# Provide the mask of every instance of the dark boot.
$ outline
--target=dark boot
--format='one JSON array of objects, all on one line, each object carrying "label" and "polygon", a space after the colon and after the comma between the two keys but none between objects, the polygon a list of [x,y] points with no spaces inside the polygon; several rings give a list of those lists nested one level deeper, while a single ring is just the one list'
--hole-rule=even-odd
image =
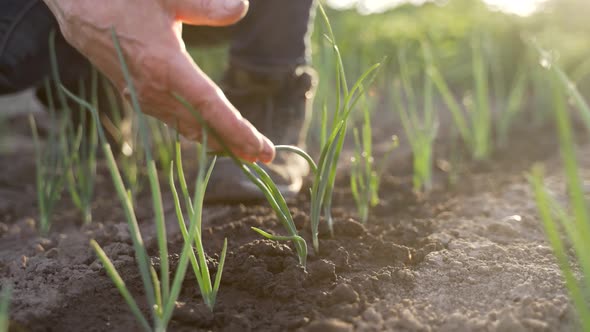
[{"label": "dark boot", "polygon": [[[302,66],[282,70],[262,71],[247,70],[232,65],[225,75],[221,87],[230,101],[256,128],[276,145],[295,145],[303,148],[317,80],[317,73],[310,66]],[[229,158],[221,158],[217,162],[208,186],[205,200],[209,202],[244,202],[264,200],[264,195],[242,172]],[[264,167],[285,197],[293,197],[301,190],[303,179],[309,172],[309,167],[303,159],[294,153],[278,153],[273,163]]]}]

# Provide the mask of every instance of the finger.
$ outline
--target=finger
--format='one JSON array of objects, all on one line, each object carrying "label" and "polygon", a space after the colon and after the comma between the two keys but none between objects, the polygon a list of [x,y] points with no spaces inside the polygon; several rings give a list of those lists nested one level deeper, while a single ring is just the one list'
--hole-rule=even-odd
[{"label": "finger", "polygon": [[[175,123],[174,127],[184,136],[192,140],[201,141],[202,137],[202,131],[199,129],[195,130],[194,118],[182,121],[178,121],[178,119],[172,120],[169,123]],[[255,155],[249,153],[245,153],[240,150],[235,149],[231,149],[232,153],[242,160],[250,162],[255,162],[259,161],[265,163],[269,163],[274,159],[274,154],[266,153]],[[222,144],[217,141],[209,134],[207,147],[213,152],[224,153],[226,148],[228,147],[227,143]],[[273,148],[273,144],[265,137],[262,138],[266,141],[262,143]]]},{"label": "finger", "polygon": [[235,23],[245,16],[248,9],[249,4],[248,0],[169,0],[170,5],[172,10],[175,14],[177,19],[186,23],[194,25],[223,26],[231,25]]},{"label": "finger", "polygon": [[[198,68],[187,54],[181,54],[182,59],[175,61],[171,70],[174,78],[171,82],[171,90],[179,94],[195,107],[207,124],[216,132],[231,151],[239,157],[251,161],[259,160],[266,163],[271,162],[275,155],[274,145],[265,137],[249,122],[243,117],[227,99],[221,90]],[[182,123],[179,128],[182,134],[190,138],[197,138],[192,136],[198,135],[200,124],[188,110],[182,108],[176,113]],[[212,147],[220,149],[222,145],[218,142]]]}]

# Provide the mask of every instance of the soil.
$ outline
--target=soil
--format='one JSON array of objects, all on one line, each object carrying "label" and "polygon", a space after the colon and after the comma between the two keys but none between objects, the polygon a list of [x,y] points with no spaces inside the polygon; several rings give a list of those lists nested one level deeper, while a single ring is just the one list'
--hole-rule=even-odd
[{"label": "soil", "polygon": [[[262,239],[249,228],[253,226],[280,233],[281,228],[268,205],[211,205],[204,208],[205,242],[212,270],[216,271],[218,255],[224,239],[229,241],[228,254],[216,307],[211,314],[201,300],[195,278],[189,270],[170,327],[171,331],[404,331],[577,331],[579,327],[559,270],[543,232],[525,173],[535,161],[546,163],[548,188],[561,200],[565,197],[564,181],[554,136],[538,128],[515,135],[509,148],[497,153],[492,162],[485,164],[466,163],[454,168],[458,182],[451,184],[447,173],[437,170],[435,190],[429,196],[417,196],[411,192],[411,179],[407,172],[408,155],[397,151],[387,172],[382,179],[381,202],[372,212],[369,222],[364,225],[358,222],[348,188],[346,173],[342,171],[335,197],[335,234],[333,238],[323,228],[319,253],[310,252],[307,270],[299,266],[293,248],[287,244]],[[127,227],[104,165],[99,167],[92,225],[82,226],[80,217],[65,195],[54,216],[52,232],[46,237],[39,236],[35,228],[36,208],[33,155],[25,119],[16,115],[8,120],[12,133],[26,133],[12,136],[0,159],[0,283],[12,282],[15,288],[10,313],[12,331],[133,331],[141,329],[89,246],[89,239],[97,240],[114,263],[143,309],[147,311]],[[164,193],[173,269],[182,241],[176,223],[170,194]],[[290,203],[298,228],[309,243],[309,196],[302,194]],[[151,211],[138,209],[138,217],[148,249],[153,254],[157,249]],[[581,149],[584,179],[590,180],[590,151],[587,144]],[[149,206],[149,195],[145,192],[137,198],[137,207]]]}]

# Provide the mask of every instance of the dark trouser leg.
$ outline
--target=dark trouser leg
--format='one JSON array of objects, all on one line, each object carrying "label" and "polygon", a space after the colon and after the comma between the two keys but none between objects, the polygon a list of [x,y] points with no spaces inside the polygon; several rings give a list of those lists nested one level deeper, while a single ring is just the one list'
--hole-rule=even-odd
[{"label": "dark trouser leg", "polygon": [[81,78],[87,78],[90,73],[90,66],[88,61],[65,41],[59,30],[57,22],[45,4],[39,0],[3,0],[0,4],[0,94],[14,93],[31,87],[35,88],[42,87],[44,79],[51,76],[49,40],[51,31],[56,31],[55,47],[61,79],[63,83],[76,82]]},{"label": "dark trouser leg", "polygon": [[230,51],[231,62],[237,65],[248,67],[254,66],[267,68],[272,67],[281,67],[308,64],[311,57],[311,52],[309,39],[311,31],[311,24],[313,17],[314,0],[251,0],[249,13],[235,26]]},{"label": "dark trouser leg", "polygon": [[[230,101],[258,130],[277,144],[303,145],[307,123],[307,119],[311,109],[311,100],[316,82],[315,72],[309,66],[311,53],[309,39],[313,10],[314,0],[251,0],[249,14],[233,27],[230,51],[230,65],[221,83],[221,87]],[[264,200],[264,195],[255,187],[229,159],[219,159],[210,180],[205,199],[209,201],[239,201]],[[290,153],[278,153],[273,164],[263,166],[284,196],[292,196],[298,193],[302,186],[303,178],[309,171],[308,165],[300,157]]]},{"label": "dark trouser leg", "polygon": [[205,46],[220,43],[227,40],[231,41],[230,57],[232,62],[241,66],[262,68],[267,70],[270,68],[309,64],[311,56],[311,52],[309,39],[314,15],[315,0],[251,0],[249,12],[242,20],[233,26],[221,28],[185,26],[183,37],[188,45]]},{"label": "dark trouser leg", "polygon": [[[62,82],[73,82],[89,76],[89,62],[65,41],[52,14],[41,0],[3,0],[0,4],[0,94],[14,93],[32,87],[40,87],[44,79],[50,76],[49,37],[51,31],[56,30],[56,52]],[[312,15],[313,0],[251,0],[250,10],[244,19],[231,28],[232,33],[231,58],[236,64],[249,67],[258,66],[266,68],[278,66],[298,65],[308,63],[311,53],[309,47],[309,28]]]},{"label": "dark trouser leg", "polygon": [[[13,93],[30,88],[36,89],[36,94],[40,102],[48,107],[48,92],[45,88],[45,79],[53,78],[50,57],[51,53],[49,39],[54,34],[56,56],[58,72],[61,83],[69,90],[88,99],[91,94],[91,63],[75,49],[68,44],[60,32],[58,24],[53,15],[44,3],[40,0],[1,0],[0,5],[0,95]],[[111,84],[105,79],[100,79],[101,85],[98,91],[98,109],[111,109],[111,100],[107,97],[105,87]],[[73,101],[68,99],[67,103],[72,112],[72,121],[77,125],[81,120],[81,114],[77,111],[80,107]],[[51,90],[56,109],[64,108],[57,95],[57,87],[52,85]],[[81,82],[85,91],[80,91]],[[116,98],[115,103],[120,103],[120,99]]]},{"label": "dark trouser leg", "polygon": [[[229,38],[231,42],[230,49],[230,65],[220,85],[233,105],[264,134],[278,144],[298,144],[302,142],[295,133],[303,134],[301,114],[311,96],[315,75],[311,69],[302,67],[311,63],[310,38],[316,0],[251,0],[249,10],[246,16],[234,26],[223,28],[201,27],[185,27],[184,37],[187,44],[204,46],[218,43]],[[281,120],[283,124],[288,121],[291,125],[286,129],[276,123]]]},{"label": "dark trouser leg", "polygon": [[264,134],[276,144],[287,144],[300,145],[304,133],[305,117],[310,107],[308,102],[312,94],[315,75],[311,69],[304,67],[310,63],[311,53],[310,45],[311,23],[314,13],[314,0],[251,0],[249,14],[235,26],[230,51],[230,67],[226,74],[222,87],[231,102]]}]

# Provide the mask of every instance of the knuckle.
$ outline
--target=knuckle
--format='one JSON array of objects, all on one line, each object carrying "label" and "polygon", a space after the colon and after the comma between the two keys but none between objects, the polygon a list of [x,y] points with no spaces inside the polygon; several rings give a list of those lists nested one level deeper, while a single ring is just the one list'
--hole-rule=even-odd
[{"label": "knuckle", "polygon": [[[140,102],[144,104],[148,103],[149,99],[149,98],[152,94],[152,88],[151,88],[149,83],[145,84],[137,84],[135,88],[137,96]],[[152,108],[150,107],[143,107],[147,109],[145,110]]]},{"label": "knuckle", "polygon": [[205,86],[197,89],[198,94],[192,97],[191,103],[195,108],[203,117],[207,122],[218,121],[224,121],[227,119],[219,119],[220,117],[221,108],[224,105],[220,105],[219,93],[213,89],[209,87]]},{"label": "knuckle", "polygon": [[158,50],[150,48],[140,50],[136,56],[138,69],[138,72],[150,77],[162,79],[165,73],[168,66],[167,59],[159,54]]},{"label": "knuckle", "polygon": [[131,72],[138,96],[142,100],[149,100],[152,96],[160,95],[168,89],[170,81],[169,80],[169,61],[164,57],[160,56],[157,52],[148,49],[139,52],[135,59],[137,60],[132,60]]}]

